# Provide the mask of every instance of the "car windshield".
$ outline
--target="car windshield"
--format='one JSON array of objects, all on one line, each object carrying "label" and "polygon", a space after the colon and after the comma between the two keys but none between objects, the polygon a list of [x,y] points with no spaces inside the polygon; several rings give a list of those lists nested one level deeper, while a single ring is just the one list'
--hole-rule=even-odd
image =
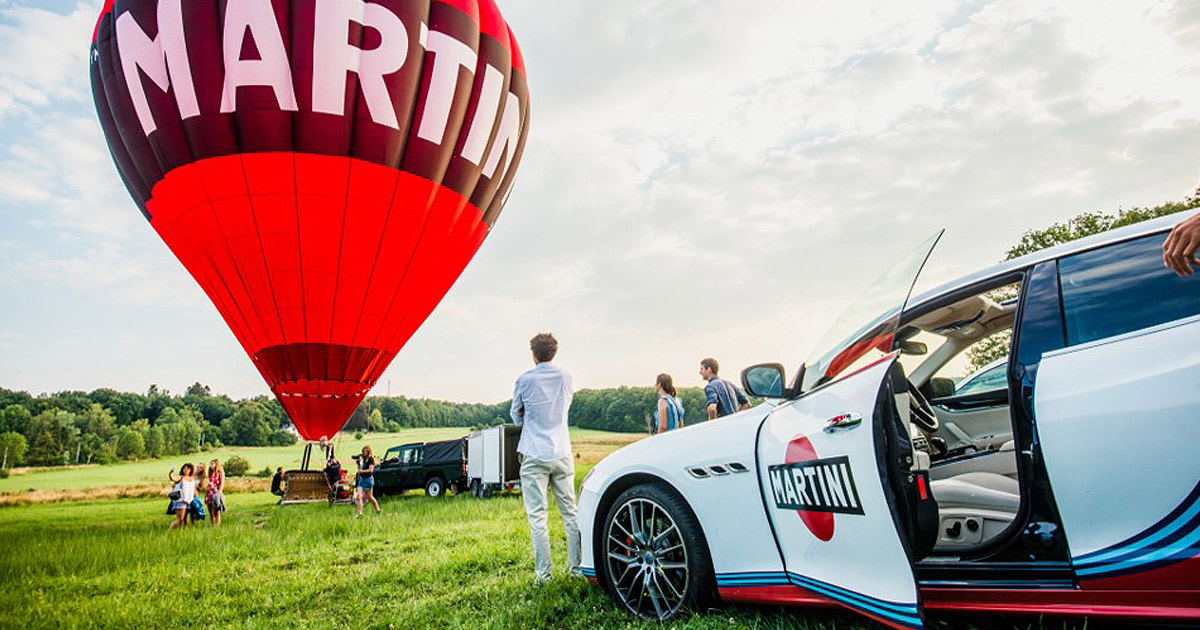
[{"label": "car windshield", "polygon": [[901,313],[919,273],[944,231],[940,230],[891,267],[853,302],[834,323],[805,363],[801,391],[806,392],[871,363],[891,351]]}]

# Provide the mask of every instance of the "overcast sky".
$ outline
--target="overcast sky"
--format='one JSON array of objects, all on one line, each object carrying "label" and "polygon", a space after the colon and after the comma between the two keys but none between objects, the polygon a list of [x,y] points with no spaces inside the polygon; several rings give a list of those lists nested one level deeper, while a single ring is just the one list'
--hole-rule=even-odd
[{"label": "overcast sky", "polygon": [[[577,388],[651,384],[658,371],[674,373],[678,385],[699,385],[698,359],[714,355],[731,379],[749,363],[776,360],[794,367],[851,299],[889,264],[941,227],[948,231],[919,284],[926,287],[998,261],[1022,233],[1080,213],[1180,200],[1200,185],[1200,3],[1194,1],[1028,2],[717,0],[502,0],[502,7],[524,51],[532,94],[533,124],[514,192],[492,233],[454,288],[394,362],[373,392],[494,403],[510,396],[513,378],[529,366],[528,339],[536,331],[554,331],[561,345],[558,363],[574,374]],[[196,380],[239,398],[268,390],[212,305],[139,214],[118,180],[95,117],[88,80],[87,50],[100,1],[0,0],[0,386],[38,392],[105,387],[144,392],[151,383],[179,392]]]}]

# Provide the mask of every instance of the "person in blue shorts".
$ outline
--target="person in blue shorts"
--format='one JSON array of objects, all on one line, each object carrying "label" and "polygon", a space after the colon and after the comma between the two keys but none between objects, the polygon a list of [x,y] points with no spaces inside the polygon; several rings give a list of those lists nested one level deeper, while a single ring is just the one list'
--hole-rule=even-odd
[{"label": "person in blue shorts", "polygon": [[381,508],[373,495],[374,483],[374,473],[376,462],[370,445],[364,445],[360,456],[356,458],[358,466],[357,481],[358,481],[357,506],[356,518],[362,517],[364,501],[369,501],[374,507],[377,514],[381,512]]}]

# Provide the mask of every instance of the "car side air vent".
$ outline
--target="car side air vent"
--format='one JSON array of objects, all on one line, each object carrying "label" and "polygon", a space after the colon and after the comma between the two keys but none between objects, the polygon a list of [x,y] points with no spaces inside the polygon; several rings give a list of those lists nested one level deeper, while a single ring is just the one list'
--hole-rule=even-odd
[{"label": "car side air vent", "polygon": [[688,468],[688,473],[697,478],[706,478],[710,476],[707,470],[703,468],[699,467]]},{"label": "car side air vent", "polygon": [[741,473],[749,471],[746,466],[738,462],[730,462],[727,467],[732,471],[736,473]]},{"label": "car side air vent", "polygon": [[708,468],[713,474],[718,475],[724,475],[730,473],[725,467],[717,465],[713,465]]}]

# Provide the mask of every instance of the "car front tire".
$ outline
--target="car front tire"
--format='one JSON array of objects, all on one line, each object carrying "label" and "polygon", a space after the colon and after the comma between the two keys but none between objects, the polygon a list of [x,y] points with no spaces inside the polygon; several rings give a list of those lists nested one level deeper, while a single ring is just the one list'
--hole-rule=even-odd
[{"label": "car front tire", "polygon": [[626,610],[644,619],[671,620],[684,610],[698,608],[712,591],[713,573],[709,553],[698,521],[684,500],[665,484],[654,483],[634,486],[621,493],[609,508],[602,524],[598,564],[603,563],[603,579],[606,590]]}]

